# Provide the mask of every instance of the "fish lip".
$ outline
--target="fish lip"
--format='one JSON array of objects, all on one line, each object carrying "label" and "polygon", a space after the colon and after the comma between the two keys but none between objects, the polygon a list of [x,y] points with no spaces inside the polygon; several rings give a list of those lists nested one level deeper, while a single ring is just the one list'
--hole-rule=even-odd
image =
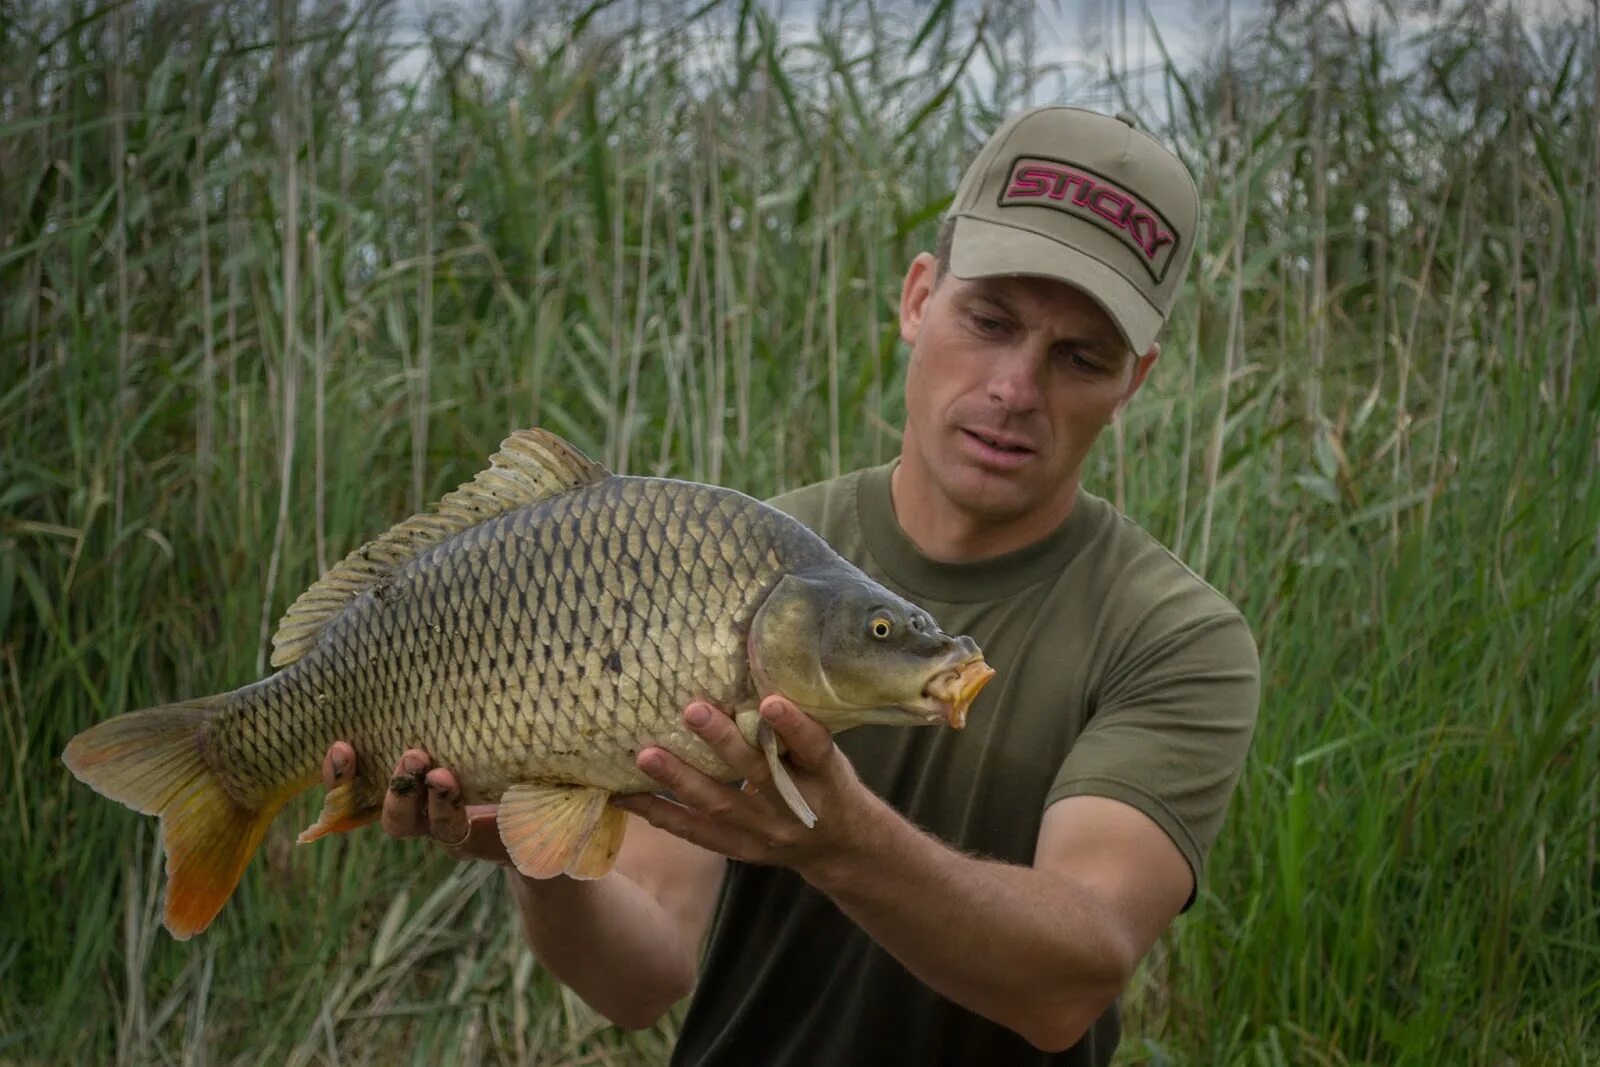
[{"label": "fish lip", "polygon": [[922,695],[926,703],[919,702],[917,709],[927,715],[930,722],[945,720],[954,729],[964,729],[968,709],[978,694],[997,672],[987,664],[981,652],[971,654],[964,654],[953,664],[945,667],[934,674],[925,686]]}]

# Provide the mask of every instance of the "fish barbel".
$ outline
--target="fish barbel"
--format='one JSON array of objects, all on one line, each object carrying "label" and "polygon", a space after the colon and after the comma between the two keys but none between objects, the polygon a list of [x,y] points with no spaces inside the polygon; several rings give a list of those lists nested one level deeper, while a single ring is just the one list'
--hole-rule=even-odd
[{"label": "fish barbel", "polygon": [[780,795],[809,827],[815,818],[784,767],[778,742],[755,711],[764,695],[781,693],[834,732],[869,723],[962,725],[973,698],[994,673],[971,638],[944,635],[929,615],[864,575],[797,520],[736,491],[686,481],[616,476],[548,431],[513,433],[477,478],[345,557],[293,602],[273,639],[272,675],[228,693],[122,715],[79,733],[62,754],[68,769],[97,791],[142,813],[160,815],[167,870],[164,924],[180,940],[205,929],[231,895],[272,819],[289,799],[318,782],[321,758],[335,740],[350,740],[358,755],[357,780],[328,791],[319,818],[298,840],[356,829],[379,816],[389,770],[410,747],[457,773],[467,803],[498,803],[497,827],[516,867],[530,877],[600,878],[613,865],[627,822],[609,797],[658,788],[634,763],[640,749],[656,744],[723,782],[739,776],[681,722],[681,709],[698,697],[729,709],[746,741],[764,751]]}]

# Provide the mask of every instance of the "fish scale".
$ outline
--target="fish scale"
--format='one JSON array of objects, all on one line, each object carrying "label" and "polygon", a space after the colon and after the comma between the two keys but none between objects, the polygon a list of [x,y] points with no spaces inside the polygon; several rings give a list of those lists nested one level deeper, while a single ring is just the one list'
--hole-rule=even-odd
[{"label": "fish scale", "polygon": [[802,524],[740,493],[692,482],[615,476],[555,436],[537,430],[514,433],[474,480],[345,557],[294,601],[273,637],[273,675],[229,693],[116,717],[73,738],[62,758],[78,777],[111,798],[160,818],[168,868],[165,923],[179,939],[203,929],[226,901],[276,813],[293,795],[317,782],[322,757],[336,740],[349,741],[357,754],[357,774],[327,791],[319,818],[299,840],[355,829],[378,816],[391,770],[411,747],[456,772],[466,802],[495,802],[499,835],[517,868],[531,877],[600,877],[614,862],[627,822],[609,795],[656,788],[634,762],[639,749],[656,744],[723,782],[739,775],[680,721],[683,707],[705,697],[734,712],[741,736],[761,748],[775,793],[809,827],[816,819],[782,763],[778,741],[753,712],[763,693],[780,691],[834,731],[868,723],[960,725],[976,691],[992,674],[972,640],[940,634],[925,614],[849,565]]}]

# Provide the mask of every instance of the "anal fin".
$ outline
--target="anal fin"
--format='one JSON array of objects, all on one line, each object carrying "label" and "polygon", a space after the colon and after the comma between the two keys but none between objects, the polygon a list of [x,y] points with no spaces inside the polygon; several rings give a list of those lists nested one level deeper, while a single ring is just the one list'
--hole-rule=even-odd
[{"label": "anal fin", "polygon": [[519,872],[528,877],[542,879],[564,874],[577,879],[597,879],[611,870],[626,830],[626,813],[609,805],[609,792],[593,787],[520,783],[509,788],[499,801],[497,823],[501,839]]},{"label": "anal fin", "polygon": [[365,826],[378,818],[382,807],[373,805],[368,798],[359,795],[353,783],[346,782],[327,792],[318,819],[298,835],[297,843],[303,844],[311,842],[329,834],[347,832]]}]

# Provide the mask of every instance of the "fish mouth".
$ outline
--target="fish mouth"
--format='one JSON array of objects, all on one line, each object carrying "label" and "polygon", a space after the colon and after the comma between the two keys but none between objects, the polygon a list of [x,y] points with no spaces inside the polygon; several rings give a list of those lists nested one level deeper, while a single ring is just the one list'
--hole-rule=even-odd
[{"label": "fish mouth", "polygon": [[932,706],[922,706],[933,717],[944,718],[954,730],[964,729],[967,713],[973,701],[986,684],[995,676],[996,671],[986,663],[980,652],[967,658],[955,666],[937,673],[924,687],[923,696]]}]

